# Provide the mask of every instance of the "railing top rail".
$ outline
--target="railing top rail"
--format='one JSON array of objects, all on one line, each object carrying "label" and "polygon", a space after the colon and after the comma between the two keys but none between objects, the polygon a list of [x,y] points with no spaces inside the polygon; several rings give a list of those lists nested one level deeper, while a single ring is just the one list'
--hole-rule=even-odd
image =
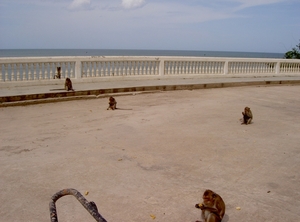
[{"label": "railing top rail", "polygon": [[224,61],[233,62],[275,62],[296,63],[300,63],[300,59],[288,59],[266,58],[246,58],[224,57],[203,57],[173,56],[56,56],[52,57],[4,57],[0,58],[0,63],[4,64],[7,63],[21,63],[44,62],[71,62],[80,61],[84,62],[101,61],[219,61],[226,62]]}]

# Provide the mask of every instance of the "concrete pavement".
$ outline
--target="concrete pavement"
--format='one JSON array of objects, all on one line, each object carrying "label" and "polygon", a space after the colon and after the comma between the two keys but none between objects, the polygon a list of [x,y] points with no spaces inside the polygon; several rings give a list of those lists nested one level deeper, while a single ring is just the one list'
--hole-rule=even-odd
[{"label": "concrete pavement", "polygon": [[[106,110],[108,99],[104,98],[56,103],[48,103],[28,106],[0,107],[0,200],[1,204],[0,220],[5,222],[28,221],[50,222],[49,203],[53,194],[65,188],[74,188],[81,192],[88,201],[94,201],[103,217],[110,222],[193,222],[200,219],[200,210],[193,207],[200,202],[204,189],[210,189],[221,195],[227,206],[223,222],[259,222],[300,221],[299,207],[300,203],[300,163],[299,135],[300,129],[299,113],[300,107],[300,85],[275,85],[265,86],[232,87],[201,90],[179,90],[147,94],[128,95],[117,97],[118,109],[114,111]],[[58,220],[70,222],[76,221],[95,222],[92,217],[74,197],[67,196],[57,200]],[[251,107],[254,117],[251,125],[241,125],[239,121],[245,106]]]}]

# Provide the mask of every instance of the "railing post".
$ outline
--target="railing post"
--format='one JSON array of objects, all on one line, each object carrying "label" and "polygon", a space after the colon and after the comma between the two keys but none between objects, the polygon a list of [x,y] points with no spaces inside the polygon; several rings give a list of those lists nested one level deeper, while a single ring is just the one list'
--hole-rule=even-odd
[{"label": "railing post", "polygon": [[224,74],[227,75],[228,73],[228,61],[225,61],[224,66]]},{"label": "railing post", "polygon": [[280,72],[280,63],[278,60],[276,63],[275,74],[279,74]]},{"label": "railing post", "polygon": [[164,60],[163,59],[159,59],[160,63],[159,64],[159,76],[163,76],[164,74]]},{"label": "railing post", "polygon": [[81,79],[82,66],[81,65],[81,60],[76,60],[75,63],[75,79]]}]

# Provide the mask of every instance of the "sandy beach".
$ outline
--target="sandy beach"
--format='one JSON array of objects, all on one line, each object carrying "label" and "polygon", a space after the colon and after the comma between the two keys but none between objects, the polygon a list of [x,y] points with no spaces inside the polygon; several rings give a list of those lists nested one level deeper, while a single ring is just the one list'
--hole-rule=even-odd
[{"label": "sandy beach", "polygon": [[[145,94],[136,94],[116,97],[118,110],[106,110],[109,99],[105,98],[0,108],[0,202],[0,221],[10,222],[27,221],[50,222],[49,205],[52,195],[65,188],[75,188],[83,194],[88,191],[87,199],[96,203],[100,213],[109,222],[164,222],[179,221],[192,222],[200,219],[200,211],[193,206],[200,202],[204,189],[210,189],[221,195],[226,205],[226,212],[223,222],[299,221],[300,191],[300,145],[299,141],[300,129],[299,113],[300,107],[300,85],[282,85],[278,86],[257,86],[211,89],[174,91]],[[58,221],[95,221],[73,196],[66,196],[57,201]],[[250,106],[254,116],[253,123],[249,125],[240,125],[244,106]]]}]

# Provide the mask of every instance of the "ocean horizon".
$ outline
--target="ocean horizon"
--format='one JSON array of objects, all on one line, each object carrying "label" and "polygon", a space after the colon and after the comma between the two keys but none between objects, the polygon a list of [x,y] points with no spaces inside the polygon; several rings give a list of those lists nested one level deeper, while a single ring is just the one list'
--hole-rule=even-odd
[{"label": "ocean horizon", "polygon": [[176,50],[153,50],[131,49],[0,49],[0,57],[43,57],[66,56],[170,56],[205,57],[236,57],[245,58],[278,58],[280,59],[284,57],[284,53],[253,52],[245,52],[223,51],[210,51]]}]

